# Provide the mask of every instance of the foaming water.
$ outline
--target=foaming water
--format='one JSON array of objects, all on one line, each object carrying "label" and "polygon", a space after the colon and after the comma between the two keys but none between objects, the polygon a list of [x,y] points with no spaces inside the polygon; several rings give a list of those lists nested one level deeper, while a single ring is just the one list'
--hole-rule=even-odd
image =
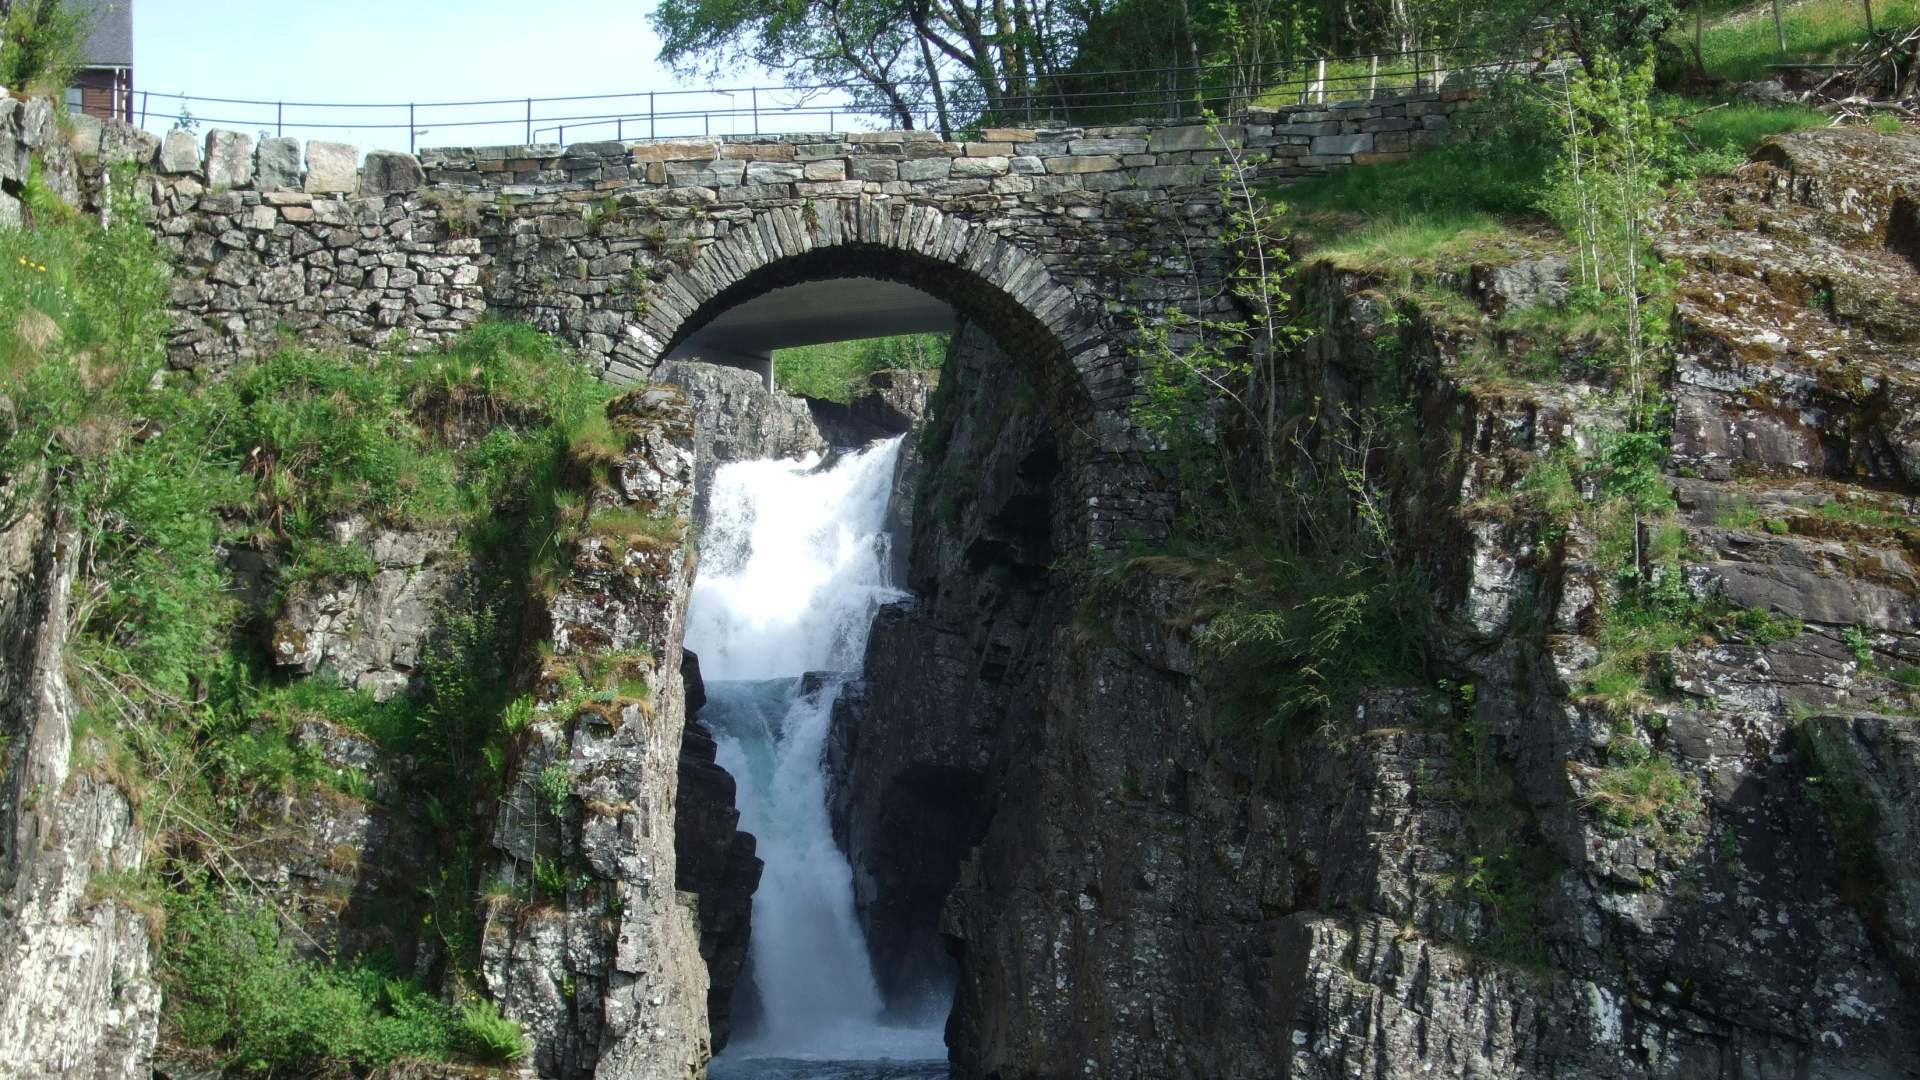
[{"label": "foaming water", "polygon": [[729,464],[717,471],[707,525],[701,539],[701,564],[692,597],[686,643],[699,654],[703,675],[710,680],[764,679],[815,671],[858,670],[874,612],[880,604],[903,595],[886,582],[889,545],[884,526],[901,439],[895,438],[843,457],[822,469],[817,455],[794,461],[768,460]]},{"label": "foaming water", "polygon": [[709,697],[700,717],[715,732],[719,761],[736,779],[741,828],[755,834],[765,867],[754,901],[749,973],[759,1005],[758,1016],[742,1022],[725,1054],[711,1065],[720,1080],[917,1080],[948,1075],[940,1026],[901,1027],[881,1024],[882,1003],[855,912],[850,867],[831,837],[823,756],[833,706],[846,674],[859,668],[875,609],[903,594],[886,582],[890,546],[883,527],[900,440],[894,438],[821,467],[819,460],[745,462],[718,471],[689,618],[687,645],[699,655]]}]

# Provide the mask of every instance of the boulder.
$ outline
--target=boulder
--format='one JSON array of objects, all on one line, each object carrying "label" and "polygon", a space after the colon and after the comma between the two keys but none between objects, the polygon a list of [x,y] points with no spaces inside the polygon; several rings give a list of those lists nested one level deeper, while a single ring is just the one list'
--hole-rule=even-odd
[{"label": "boulder", "polygon": [[189,132],[177,130],[166,133],[158,153],[157,166],[160,172],[174,175],[199,172],[200,166],[199,143]]},{"label": "boulder", "polygon": [[297,139],[276,137],[261,140],[258,151],[256,185],[263,192],[299,190],[302,179],[300,147]]},{"label": "boulder", "polygon": [[425,183],[425,176],[419,161],[413,155],[384,151],[374,151],[367,155],[360,179],[359,191],[362,196],[381,196],[415,191]]},{"label": "boulder", "polygon": [[161,146],[160,137],[118,120],[105,123],[101,132],[98,150],[99,158],[107,165],[130,163],[145,165],[152,162]]},{"label": "boulder", "polygon": [[311,139],[306,146],[307,169],[305,192],[312,194],[336,194],[353,192],[357,186],[358,148],[352,145]]},{"label": "boulder", "polygon": [[209,132],[206,138],[206,176],[209,186],[215,189],[245,188],[251,184],[254,176],[253,141],[251,136],[231,131],[215,130]]}]

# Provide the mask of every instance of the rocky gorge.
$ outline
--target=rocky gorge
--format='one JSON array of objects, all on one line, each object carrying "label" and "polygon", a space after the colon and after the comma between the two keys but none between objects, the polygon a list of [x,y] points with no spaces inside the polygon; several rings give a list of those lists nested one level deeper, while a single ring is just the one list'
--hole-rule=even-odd
[{"label": "rocky gorge", "polygon": [[[477,525],[394,520],[377,506],[329,518],[313,535],[365,560],[296,574],[299,551],[237,528],[220,543],[244,638],[282,688],[326,683],[380,704],[421,700],[488,725],[454,784],[355,724],[311,710],[285,736],[325,777],[248,789],[221,869],[263,902],[299,958],[376,957],[450,1003],[486,1002],[526,1040],[519,1060],[487,1062],[474,1048],[381,1064],[382,1076],[697,1077],[767,1025],[754,950],[784,946],[755,921],[774,854],[743,826],[736,736],[703,722],[720,678],[686,647],[699,575],[729,570],[713,501],[728,467],[803,459],[815,480],[895,437],[871,548],[876,610],[846,671],[777,671],[820,708],[824,812],[885,1028],[942,1022],[953,1077],[1899,1077],[1919,1074],[1916,671],[1920,671],[1920,139],[1849,128],[1770,138],[1734,175],[1706,180],[1663,210],[1658,246],[1676,276],[1673,363],[1658,392],[1671,429],[1653,467],[1659,490],[1622,522],[1602,512],[1624,423],[1605,376],[1570,362],[1556,379],[1512,378],[1492,363],[1533,347],[1516,313],[1565,293],[1566,260],[1535,251],[1455,269],[1415,294],[1387,275],[1309,259],[1299,283],[1316,323],[1280,368],[1280,411],[1304,418],[1282,500],[1369,450],[1367,492],[1427,635],[1414,677],[1378,680],[1306,721],[1247,714],[1245,688],[1222,676],[1210,628],[1263,588],[1263,565],[1168,545],[1183,492],[1127,419],[1129,327],[1110,311],[1054,334],[1117,274],[1070,265],[1094,244],[1201,220],[1196,196],[1147,207],[1121,187],[1065,190],[1062,233],[1047,262],[1015,263],[1021,236],[1055,228],[1027,190],[861,191],[842,218],[791,231],[835,180],[774,140],[513,159],[450,152],[432,168],[526,181],[522,213],[455,237],[425,175],[384,157],[353,179],[210,139],[205,161],[113,131],[77,148],[34,108],[0,120],[80,204],[99,209],[103,175],[75,164],[116,153],[163,163],[143,190],[177,272],[170,370],[221,379],[262,351],[261,311],[315,286],[318,250],[347,321],[326,332],[364,346],[405,325],[423,351],[457,339],[488,305],[546,313],[606,368],[641,363],[641,347],[602,329],[619,232],[567,200],[563,165],[659,172],[666,219],[734,265],[705,300],[663,290],[662,310],[752,302],[753,273],[832,277],[835,228],[847,269],[927,281],[947,235],[959,323],[940,373],[883,372],[841,404],[771,391],[755,373],[685,358],[658,362],[556,459],[552,537],[539,572],[503,577]],[[162,1005],[180,913],[142,884],[158,814],[67,684],[98,542],[28,473],[6,478],[12,514],[0,539],[0,762],[0,1076],[198,1077],[251,1067],[192,1042]],[[1009,134],[1010,155],[856,139],[834,144],[847,161],[939,162],[942,183],[973,183],[957,162],[1033,159],[1042,179],[1192,166],[1192,150],[1155,133]],[[457,384],[395,406],[473,463],[493,430],[538,431],[534,410]],[[446,644],[489,617],[513,628],[485,659],[512,690],[494,704],[445,705]],[[1659,591],[1665,639],[1628,686],[1607,605]],[[546,510],[527,503],[496,530],[533,535]],[[1407,102],[1357,134],[1406,136]],[[740,217],[737,244],[694,208]],[[1113,157],[1084,175],[1043,162]],[[579,260],[571,282],[538,275]]]}]

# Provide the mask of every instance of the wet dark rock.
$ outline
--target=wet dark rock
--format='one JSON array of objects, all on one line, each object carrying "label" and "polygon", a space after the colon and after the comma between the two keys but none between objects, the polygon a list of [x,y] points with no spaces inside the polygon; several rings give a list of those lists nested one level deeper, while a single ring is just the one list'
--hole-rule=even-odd
[{"label": "wet dark rock", "polygon": [[748,954],[753,894],[758,885],[763,865],[757,856],[755,836],[738,830],[735,778],[715,762],[717,748],[712,734],[696,717],[706,698],[695,655],[686,651],[682,667],[686,688],[688,722],[682,737],[675,821],[677,888],[698,895],[702,953],[709,972],[708,1016],[714,1052],[723,1050],[730,1036],[733,999]]}]

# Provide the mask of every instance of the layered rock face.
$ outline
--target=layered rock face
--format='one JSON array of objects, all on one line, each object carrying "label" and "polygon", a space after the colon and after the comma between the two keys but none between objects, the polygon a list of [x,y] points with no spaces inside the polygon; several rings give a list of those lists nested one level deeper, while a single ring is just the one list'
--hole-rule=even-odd
[{"label": "layered rock face", "polygon": [[[685,543],[647,543],[588,534],[573,554],[568,577],[544,604],[553,651],[540,674],[526,752],[514,767],[491,834],[501,876],[538,901],[497,898],[487,911],[482,952],[488,989],[530,1031],[535,1065],[544,1076],[674,1080],[700,1072],[711,1053],[706,1016],[709,985],[694,895],[677,888],[675,817],[685,712],[680,649],[693,563]],[[684,521],[690,512],[694,464],[690,413],[677,390],[656,388],[634,392],[610,406],[609,417],[629,441],[613,490],[594,492],[592,510],[624,510]]]},{"label": "layered rock face", "polygon": [[4,497],[20,513],[0,534],[0,986],[0,1071],[24,1078],[60,1076],[134,1080],[147,1076],[159,1024],[160,993],[149,956],[150,917],[115,894],[112,884],[140,869],[147,842],[125,794],[95,762],[106,756],[98,739],[74,740],[76,706],[64,673],[68,614],[80,533],[57,513],[36,507],[35,493],[9,489]]},{"label": "layered rock face", "polygon": [[[1681,498],[1682,573],[1698,602],[1761,611],[1800,632],[1700,634],[1670,652],[1658,697],[1624,717],[1584,689],[1600,655],[1594,611],[1618,580],[1584,526],[1545,532],[1503,496],[1538,462],[1617,423],[1597,386],[1478,384],[1458,370],[1461,330],[1395,314],[1367,278],[1321,274],[1326,326],[1287,374],[1290,398],[1361,405],[1379,395],[1383,352],[1412,359],[1417,468],[1388,478],[1394,525],[1434,589],[1438,689],[1375,690],[1324,723],[1259,743],[1233,731],[1195,656],[1192,580],[1150,559],[1104,575],[1047,574],[1046,538],[1077,509],[1028,490],[1039,435],[959,436],[1003,390],[964,363],[935,424],[958,418],[914,530],[914,603],[885,611],[871,643],[867,682],[835,720],[835,804],[882,977],[930,950],[932,895],[954,880],[939,927],[959,964],[949,1043],[960,1077],[1895,1076],[1916,1071],[1911,843],[1916,754],[1910,671],[1918,638],[1911,454],[1916,267],[1900,246],[1913,180],[1912,141],[1815,131],[1776,141],[1739,178],[1703,186],[1700,205],[1676,209],[1667,254],[1682,261],[1672,483]],[[1684,791],[1661,829],[1626,827],[1603,812],[1626,740]],[[944,819],[902,794],[951,782]],[[901,836],[930,837],[942,854],[903,854]],[[946,856],[986,823],[956,874]]]},{"label": "layered rock face", "polygon": [[[1049,485],[1059,466],[1052,434],[1037,418],[1037,400],[1029,389],[1008,394],[961,393],[942,411],[935,427],[910,440],[901,457],[893,508],[914,600],[881,608],[870,636],[862,681],[848,684],[836,704],[827,751],[834,833],[855,871],[855,898],[883,994],[893,1009],[915,1009],[951,979],[951,964],[932,929],[965,851],[978,840],[986,824],[985,792],[997,736],[1022,678],[1043,605],[1051,548],[1046,526]],[[960,386],[1007,388],[1008,360],[983,330],[967,325],[956,336],[945,374]]]}]

